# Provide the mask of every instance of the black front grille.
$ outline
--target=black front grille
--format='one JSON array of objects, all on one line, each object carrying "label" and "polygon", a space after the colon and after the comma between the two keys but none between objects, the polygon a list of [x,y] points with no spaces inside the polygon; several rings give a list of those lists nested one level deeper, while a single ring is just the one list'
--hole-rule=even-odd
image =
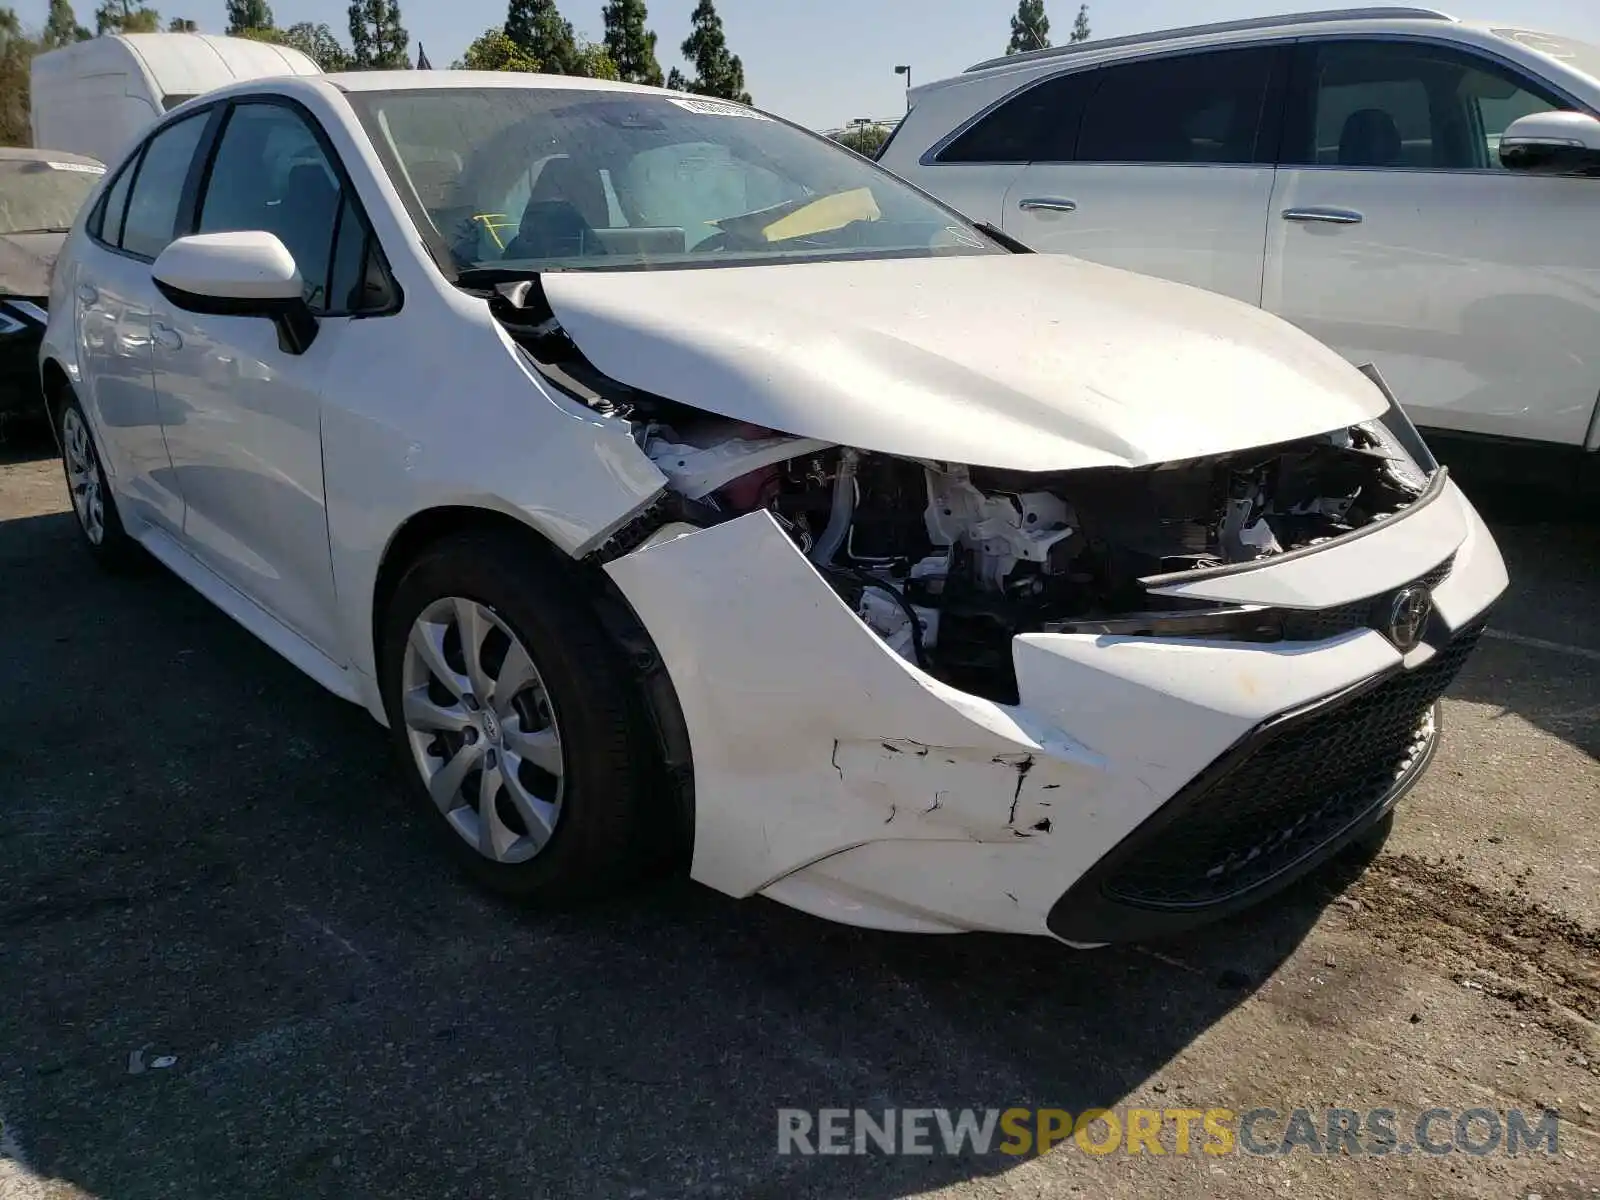
[{"label": "black front grille", "polygon": [[[1363,628],[1382,628],[1388,617],[1385,605],[1396,593],[1392,591],[1379,596],[1365,598],[1346,604],[1321,610],[1283,610],[1283,638],[1292,641],[1321,641]],[[1454,555],[1407,586],[1423,586],[1431,592],[1444,582],[1453,568]]]},{"label": "black front grille", "polygon": [[1373,812],[1426,760],[1434,738],[1433,709],[1478,640],[1482,627],[1464,632],[1421,667],[1396,673],[1351,697],[1315,707],[1265,728],[1210,768],[1157,815],[1157,828],[1136,831],[1115,857],[1115,866],[1098,881],[1102,895],[1115,903],[1153,909],[1191,910],[1225,903],[1291,869]]}]

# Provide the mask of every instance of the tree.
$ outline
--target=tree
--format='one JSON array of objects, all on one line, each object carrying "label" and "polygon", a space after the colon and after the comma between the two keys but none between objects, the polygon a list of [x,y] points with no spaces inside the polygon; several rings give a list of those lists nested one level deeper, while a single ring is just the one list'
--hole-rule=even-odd
[{"label": "tree", "polygon": [[561,16],[554,0],[509,0],[505,34],[524,52],[541,63],[544,71],[554,74],[579,74],[580,56],[572,25]]},{"label": "tree", "polygon": [[1084,42],[1090,39],[1091,34],[1088,16],[1088,6],[1085,2],[1080,7],[1068,41],[1073,44]]},{"label": "tree", "polygon": [[167,28],[168,32],[177,33],[189,33],[198,32],[199,27],[197,22],[191,19],[176,17],[170,20]]},{"label": "tree", "polygon": [[691,33],[681,46],[682,54],[695,65],[697,76],[687,86],[687,90],[698,94],[723,98],[747,104],[752,102],[746,89],[742,61],[728,50],[721,19],[712,0],[699,0],[691,16]]},{"label": "tree", "polygon": [[872,157],[889,137],[890,131],[885,125],[869,123],[856,125],[830,136],[840,144],[865,156]]},{"label": "tree", "polygon": [[646,27],[648,13],[645,0],[612,0],[603,7],[605,51],[617,69],[619,79],[659,87],[663,82],[663,73],[656,55],[657,35]]},{"label": "tree", "polygon": [[29,97],[30,63],[39,46],[23,33],[18,17],[12,9],[0,7],[0,145],[26,146],[31,144]]},{"label": "tree", "polygon": [[135,8],[131,0],[105,0],[95,12],[97,34],[101,35],[123,33],[149,33],[160,32],[162,25],[160,15],[157,10],[142,6]]},{"label": "tree", "polygon": [[678,68],[674,67],[669,71],[666,81],[666,87],[672,90],[687,92],[689,88],[689,82]]},{"label": "tree", "polygon": [[585,77],[613,80],[621,79],[620,71],[616,63],[611,57],[603,44],[580,39],[577,46],[577,56],[572,74]]},{"label": "tree", "polygon": [[541,68],[540,62],[510,38],[503,28],[491,28],[471,43],[462,57],[453,64],[456,69],[491,71],[538,72]]},{"label": "tree", "polygon": [[236,36],[248,30],[269,29],[274,28],[274,19],[272,11],[266,0],[227,0],[226,6],[227,20],[226,34]]},{"label": "tree", "polygon": [[299,22],[283,30],[272,28],[257,28],[241,30],[238,36],[287,46],[307,55],[326,73],[351,69],[352,54],[343,46],[326,23]]},{"label": "tree", "polygon": [[40,49],[53,49],[91,38],[93,34],[86,28],[78,24],[70,0],[50,0],[46,22],[40,41]]},{"label": "tree", "polygon": [[1019,0],[1017,14],[1011,18],[1011,37],[1006,49],[1007,55],[1047,48],[1051,45],[1049,38],[1049,19],[1045,12],[1044,0]]},{"label": "tree", "polygon": [[412,65],[408,52],[410,37],[402,25],[398,0],[353,0],[347,10],[352,44],[351,66],[360,69],[407,69]]}]

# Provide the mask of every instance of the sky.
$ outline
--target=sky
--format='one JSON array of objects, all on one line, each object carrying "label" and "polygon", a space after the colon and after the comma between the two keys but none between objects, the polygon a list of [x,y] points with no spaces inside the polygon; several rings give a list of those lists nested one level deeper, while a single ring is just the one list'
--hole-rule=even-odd
[{"label": "sky", "polygon": [[[754,103],[812,128],[836,128],[858,118],[889,119],[904,111],[904,79],[893,74],[895,65],[910,64],[916,84],[953,76],[975,62],[1003,53],[1017,0],[717,0],[731,50],[742,58]],[[1339,6],[1336,0],[1090,0],[1089,15],[1093,36],[1106,37],[1216,20]],[[436,68],[448,66],[478,34],[504,22],[506,0],[401,0],[404,23]],[[1600,3],[1595,0],[1413,0],[1462,17],[1559,33],[1600,44]],[[650,0],[650,25],[659,35],[658,54],[664,70],[683,65],[679,51],[696,0]],[[279,27],[302,21],[325,22],[347,42],[346,0],[270,0]],[[198,21],[203,32],[225,30],[224,0],[144,0],[166,17],[183,16]],[[580,32],[597,41],[601,34],[601,0],[563,0],[561,10]],[[1065,41],[1077,11],[1077,2],[1045,0],[1055,42]],[[37,28],[43,22],[48,0],[10,0],[24,24]],[[96,0],[74,0],[80,22],[91,25]]]}]

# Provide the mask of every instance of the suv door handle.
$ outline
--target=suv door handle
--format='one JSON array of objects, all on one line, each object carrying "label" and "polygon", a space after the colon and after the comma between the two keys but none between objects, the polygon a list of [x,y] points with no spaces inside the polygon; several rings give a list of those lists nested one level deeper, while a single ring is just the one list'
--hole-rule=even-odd
[{"label": "suv door handle", "polygon": [[1075,212],[1078,206],[1074,200],[1062,198],[1036,197],[1020,199],[1018,203],[1019,209],[1023,211],[1040,211],[1064,213],[1070,213]]},{"label": "suv door handle", "polygon": [[76,292],[78,300],[85,306],[91,306],[97,303],[99,297],[96,289],[89,284],[79,284]]},{"label": "suv door handle", "polygon": [[182,349],[183,343],[181,335],[175,330],[161,322],[151,322],[152,338],[155,343],[163,348],[173,350]]},{"label": "suv door handle", "polygon": [[1363,214],[1354,210],[1334,207],[1313,206],[1309,207],[1284,209],[1281,215],[1284,220],[1305,223],[1323,223],[1343,225],[1351,225],[1363,223]]}]

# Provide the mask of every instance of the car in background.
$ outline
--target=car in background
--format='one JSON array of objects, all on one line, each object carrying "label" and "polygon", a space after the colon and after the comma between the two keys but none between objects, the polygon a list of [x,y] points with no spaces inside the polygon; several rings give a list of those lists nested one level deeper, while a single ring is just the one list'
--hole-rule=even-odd
[{"label": "car in background", "polygon": [[93,158],[51,150],[0,147],[0,418],[30,413],[43,414],[39,385],[38,352],[46,328],[50,278],[55,259],[86,198],[92,193],[106,169]]},{"label": "car in background", "polygon": [[1493,447],[1561,448],[1571,469],[1594,477],[1600,443],[1600,109],[1600,48],[1545,33],[1458,21],[1424,8],[1371,8],[1236,21],[1070,45],[981,63],[959,76],[916,89],[911,109],[878,161],[976,219],[992,223],[1030,246],[1186,282],[1254,304],[1291,321],[1358,364],[1374,363],[1426,435],[1495,440]]},{"label": "car in background", "polygon": [[108,567],[152,555],[309,676],[383,722],[408,788],[438,836],[487,888],[553,904],[595,891],[684,846],[694,878],[734,896],[762,895],[837,921],[909,932],[1010,931],[1091,944],[1169,933],[1260,900],[1383,823],[1434,754],[1436,702],[1470,652],[1508,577],[1492,536],[1380,383],[1284,321],[1200,289],[1017,248],[835,143],[743,104],[592,79],[446,71],[389,71],[235,84],[170,113],[101,187],[60,259],[42,367],[84,545]]},{"label": "car in background", "polygon": [[107,162],[118,161],[141,133],[162,115],[198,95],[233,82],[270,76],[317,74],[321,68],[306,54],[287,46],[240,37],[195,33],[107,34],[36,55],[30,65],[30,115],[33,144],[73,150]]}]

